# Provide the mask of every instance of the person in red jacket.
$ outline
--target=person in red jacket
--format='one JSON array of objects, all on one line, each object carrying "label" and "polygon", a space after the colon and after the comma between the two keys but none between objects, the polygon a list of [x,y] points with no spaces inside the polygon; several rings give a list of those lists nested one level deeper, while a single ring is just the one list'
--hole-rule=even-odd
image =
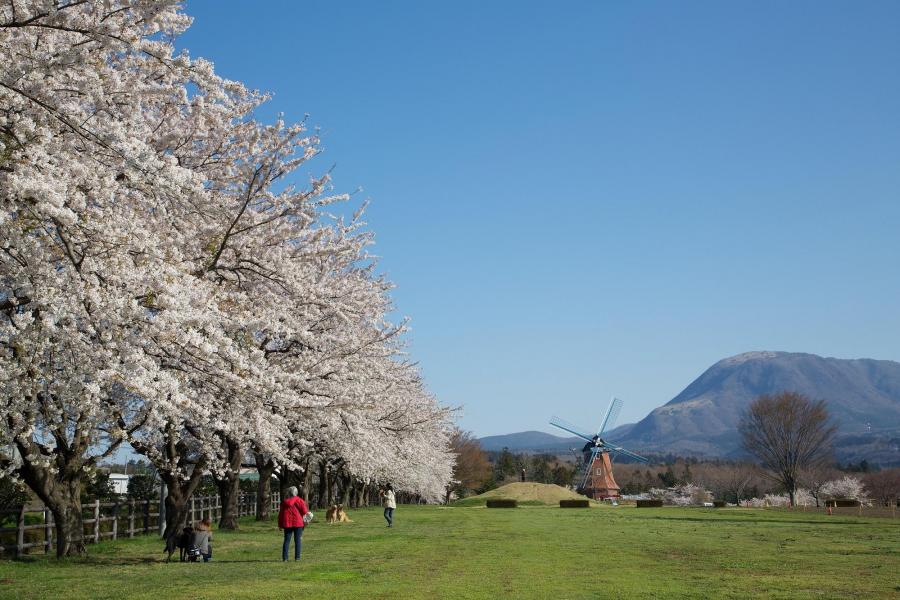
[{"label": "person in red jacket", "polygon": [[301,541],[304,525],[304,516],[309,512],[305,501],[298,495],[298,488],[293,486],[286,490],[285,499],[281,502],[278,518],[278,527],[284,531],[284,537],[282,553],[282,560],[287,562],[291,539],[293,535],[295,545],[294,560],[300,560],[301,552]]}]

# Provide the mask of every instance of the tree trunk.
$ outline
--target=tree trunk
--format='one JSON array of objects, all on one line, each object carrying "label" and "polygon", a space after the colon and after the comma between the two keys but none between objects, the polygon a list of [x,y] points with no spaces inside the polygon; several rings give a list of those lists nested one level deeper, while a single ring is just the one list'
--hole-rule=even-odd
[{"label": "tree trunk", "polygon": [[278,476],[279,480],[279,490],[282,500],[286,497],[286,491],[291,486],[291,482],[293,478],[293,472],[286,465],[282,465]]},{"label": "tree trunk", "polygon": [[[159,471],[160,478],[166,485],[167,494],[165,500],[165,531],[163,535],[166,542],[167,547],[175,547],[174,541],[186,525],[190,510],[189,505],[189,500],[202,479],[206,459],[201,459],[197,464],[193,465],[193,470],[186,481],[177,476],[178,470],[171,470]],[[177,464],[183,465],[180,459]]]},{"label": "tree trunk", "polygon": [[305,502],[309,502],[311,482],[312,482],[312,472],[310,468],[310,460],[306,460],[304,464],[304,469],[303,474],[301,495],[302,495]]},{"label": "tree trunk", "polygon": [[256,521],[266,521],[270,519],[271,496],[271,479],[275,469],[275,464],[272,459],[255,452],[255,459],[259,476],[256,503]]},{"label": "tree trunk", "polygon": [[[57,557],[86,555],[82,509],[80,500],[83,463],[79,457],[71,457],[70,461],[61,453],[50,466],[24,461],[18,471],[24,482],[50,510],[54,517],[57,543],[56,553]],[[21,444],[16,444],[21,455],[26,456],[30,449]]]},{"label": "tree trunk", "polygon": [[328,502],[328,492],[329,482],[327,461],[324,460],[320,461],[319,480],[318,491],[317,508],[321,509],[331,505]]},{"label": "tree trunk", "polygon": [[207,465],[207,459],[203,454],[193,460],[190,447],[181,436],[181,429],[173,422],[166,423],[164,442],[158,447],[144,444],[138,439],[130,440],[132,448],[147,459],[156,468],[160,478],[167,488],[167,495],[164,502],[166,508],[164,537],[167,547],[175,548],[175,540],[185,525],[188,517],[189,509],[188,502],[201,481]]},{"label": "tree trunk", "polygon": [[73,500],[65,501],[61,503],[47,504],[54,518],[57,544],[56,554],[58,558],[69,556],[75,556],[86,555],[82,509],[80,499],[77,497]]},{"label": "tree trunk", "polygon": [[165,506],[165,530],[163,536],[167,543],[166,547],[174,547],[174,544],[170,544],[168,540],[176,538],[187,524],[189,510],[188,505],[189,495],[185,495],[183,489],[177,482],[173,482],[174,486],[167,484],[167,494],[164,502]]},{"label": "tree trunk", "polygon": [[231,437],[226,437],[225,442],[228,464],[225,474],[220,478],[214,476],[221,500],[222,511],[219,525],[219,529],[237,530],[239,526],[239,509],[238,504],[240,492],[240,472],[243,455],[240,443]]},{"label": "tree trunk", "polygon": [[351,505],[351,494],[353,486],[353,482],[351,476],[344,476],[342,479],[341,503],[349,508]]}]

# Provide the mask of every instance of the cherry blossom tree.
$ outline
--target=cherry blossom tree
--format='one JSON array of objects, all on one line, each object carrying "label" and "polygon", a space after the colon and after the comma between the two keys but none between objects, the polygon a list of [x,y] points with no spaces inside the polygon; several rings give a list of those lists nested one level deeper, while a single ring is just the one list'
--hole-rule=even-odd
[{"label": "cherry blossom tree", "polygon": [[[0,224],[2,228],[0,270],[0,309],[4,314],[0,338],[4,400],[2,407],[2,438],[17,450],[3,461],[5,471],[24,480],[55,514],[59,555],[83,552],[79,498],[82,474],[115,451],[124,438],[123,432],[111,427],[105,408],[116,388],[127,382],[136,390],[148,384],[153,364],[131,350],[134,326],[147,318],[140,299],[146,280],[161,275],[153,266],[136,270],[138,258],[160,243],[149,223],[155,216],[146,209],[146,187],[160,181],[190,190],[195,182],[151,149],[146,134],[146,114],[138,107],[157,85],[136,65],[155,63],[164,42],[154,39],[184,27],[188,20],[165,2],[136,1],[131,3],[34,1],[9,3],[0,7],[0,62],[5,66],[0,83]],[[165,379],[153,381],[156,394],[171,383]]]},{"label": "cherry blossom tree", "polygon": [[59,555],[83,552],[80,495],[82,477],[126,442],[152,463],[167,486],[166,536],[174,536],[186,518],[188,500],[205,472],[215,476],[226,509],[221,525],[234,528],[239,472],[251,450],[264,470],[302,470],[316,456],[351,481],[390,481],[401,490],[437,500],[449,479],[453,460],[448,448],[451,414],[427,393],[415,367],[404,358],[400,338],[406,325],[388,323],[390,283],[378,275],[367,249],[374,239],[361,220],[363,207],[347,221],[327,211],[349,197],[332,193],[327,172],[299,189],[285,181],[318,153],[318,138],[302,124],[260,124],[252,113],[266,97],[216,75],[210,63],[174,51],[172,41],[190,22],[175,2],[153,0],[15,1],[0,7],[0,135],[0,364],[5,395],[0,410],[0,441],[14,449],[0,457],[3,472],[25,481],[55,514]]}]

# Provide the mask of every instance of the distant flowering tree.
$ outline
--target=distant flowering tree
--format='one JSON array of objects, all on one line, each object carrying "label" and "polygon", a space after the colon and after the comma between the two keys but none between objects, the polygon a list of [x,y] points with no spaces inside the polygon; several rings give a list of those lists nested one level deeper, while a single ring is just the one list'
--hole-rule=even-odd
[{"label": "distant flowering tree", "polygon": [[860,479],[851,475],[847,475],[838,479],[827,482],[822,488],[822,493],[825,498],[832,499],[850,499],[863,501],[867,500],[865,487]]},{"label": "distant flowering tree", "polygon": [[691,483],[685,484],[668,488],[653,488],[649,490],[650,497],[656,499],[661,499],[666,504],[680,506],[684,506],[701,505],[712,500],[712,494],[707,490]]}]

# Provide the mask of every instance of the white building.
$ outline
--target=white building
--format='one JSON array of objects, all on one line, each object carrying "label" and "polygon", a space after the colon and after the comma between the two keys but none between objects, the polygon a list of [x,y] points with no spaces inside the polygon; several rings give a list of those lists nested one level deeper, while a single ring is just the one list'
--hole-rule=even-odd
[{"label": "white building", "polygon": [[128,483],[131,475],[116,473],[112,473],[108,476],[113,489],[116,494],[127,494],[128,490]]}]

